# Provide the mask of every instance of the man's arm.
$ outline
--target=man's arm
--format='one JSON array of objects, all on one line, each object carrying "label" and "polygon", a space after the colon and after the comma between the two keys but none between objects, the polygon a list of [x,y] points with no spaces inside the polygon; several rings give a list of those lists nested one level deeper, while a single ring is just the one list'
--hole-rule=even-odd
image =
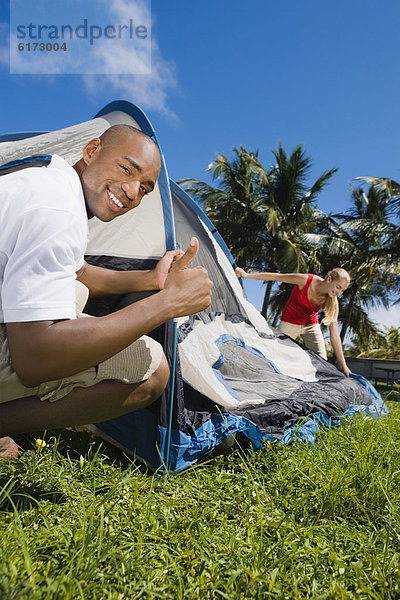
[{"label": "man's arm", "polygon": [[340,336],[338,330],[338,326],[337,322],[332,322],[329,327],[330,329],[330,338],[331,342],[339,367],[348,378],[351,372],[346,363],[344,355]]},{"label": "man's arm", "polygon": [[179,249],[167,252],[152,270],[126,271],[116,271],[92,265],[85,262],[83,266],[77,273],[77,280],[84,284],[88,288],[91,297],[98,296],[104,296],[112,294],[121,294],[138,291],[155,290],[163,289],[165,281],[173,262],[183,255],[183,251]]},{"label": "man's arm", "polygon": [[87,369],[113,356],[137,339],[163,323],[173,318],[199,312],[210,305],[212,284],[205,269],[201,267],[187,268],[197,253],[198,249],[198,242],[194,237],[185,255],[173,262],[171,269],[165,281],[163,290],[147,298],[104,317],[56,321],[41,321],[25,323],[7,323],[7,333],[11,358],[16,372],[27,386],[33,387],[45,381],[59,379]]}]

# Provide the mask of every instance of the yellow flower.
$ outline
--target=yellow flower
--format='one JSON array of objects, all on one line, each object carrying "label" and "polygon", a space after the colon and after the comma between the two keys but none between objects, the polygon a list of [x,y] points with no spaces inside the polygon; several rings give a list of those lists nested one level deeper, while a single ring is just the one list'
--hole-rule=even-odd
[{"label": "yellow flower", "polygon": [[35,444],[38,450],[39,449],[46,447],[47,445],[45,441],[39,438],[35,440]]}]

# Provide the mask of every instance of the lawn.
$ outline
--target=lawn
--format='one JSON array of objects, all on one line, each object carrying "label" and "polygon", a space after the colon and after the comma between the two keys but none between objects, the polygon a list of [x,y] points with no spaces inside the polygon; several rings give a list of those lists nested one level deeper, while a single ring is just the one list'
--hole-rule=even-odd
[{"label": "lawn", "polygon": [[358,415],[349,419],[339,428],[321,431],[314,446],[299,443],[289,446],[268,444],[258,454],[239,449],[207,459],[178,476],[160,479],[100,440],[69,431],[45,433],[46,447],[37,449],[34,435],[17,439],[23,448],[19,460],[0,463],[0,596],[1,600],[34,600],[213,599],[348,599],[400,599],[400,392],[386,392],[389,415],[378,421]]}]

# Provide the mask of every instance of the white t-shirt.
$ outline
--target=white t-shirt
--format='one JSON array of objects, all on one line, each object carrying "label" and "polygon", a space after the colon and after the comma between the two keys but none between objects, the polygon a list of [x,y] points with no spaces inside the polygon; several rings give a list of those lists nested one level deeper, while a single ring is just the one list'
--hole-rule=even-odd
[{"label": "white t-shirt", "polygon": [[75,318],[75,285],[76,273],[83,265],[88,233],[87,217],[81,184],[76,171],[55,154],[47,167],[32,167],[0,177],[0,322],[6,323]]}]

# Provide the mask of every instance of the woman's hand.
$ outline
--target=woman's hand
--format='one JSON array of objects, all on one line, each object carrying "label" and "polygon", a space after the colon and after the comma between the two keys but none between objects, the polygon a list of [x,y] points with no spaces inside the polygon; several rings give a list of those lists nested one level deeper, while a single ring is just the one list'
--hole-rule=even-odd
[{"label": "woman's hand", "polygon": [[247,278],[247,273],[242,269],[238,267],[235,270],[237,277]]},{"label": "woman's hand", "polygon": [[340,369],[348,378],[350,375],[351,371],[348,367],[346,363],[344,365],[340,365]]}]

